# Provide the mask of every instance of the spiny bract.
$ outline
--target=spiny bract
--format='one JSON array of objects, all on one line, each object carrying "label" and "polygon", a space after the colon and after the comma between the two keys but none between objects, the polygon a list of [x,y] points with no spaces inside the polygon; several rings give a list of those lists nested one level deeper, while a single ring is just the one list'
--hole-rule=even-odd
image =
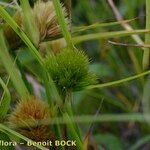
[{"label": "spiny bract", "polygon": [[30,97],[26,99],[19,102],[14,110],[10,115],[9,120],[9,124],[11,128],[13,128],[20,133],[29,138],[36,141],[42,141],[46,140],[50,138],[50,129],[48,125],[44,125],[38,124],[38,121],[44,119],[51,119],[50,109],[46,103],[34,97]]},{"label": "spiny bract", "polygon": [[89,60],[86,54],[82,51],[76,50],[76,49],[74,50],[66,48],[67,49],[62,50],[60,53],[55,56],[56,55],[50,55],[46,60],[46,65],[50,74],[52,78],[56,84],[58,88],[61,92],[72,91],[76,91],[80,90],[86,86],[91,84],[95,83],[96,79],[95,75],[90,72],[89,69]]}]

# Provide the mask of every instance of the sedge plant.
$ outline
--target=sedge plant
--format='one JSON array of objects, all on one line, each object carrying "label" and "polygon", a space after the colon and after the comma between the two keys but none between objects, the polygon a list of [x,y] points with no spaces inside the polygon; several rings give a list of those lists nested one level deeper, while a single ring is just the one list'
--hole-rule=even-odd
[{"label": "sedge plant", "polygon": [[[147,29],[128,31],[119,31],[95,33],[89,34],[79,35],[80,32],[95,28],[102,26],[110,26],[123,23],[122,22],[118,22],[102,24],[98,24],[87,27],[77,28],[78,35],[71,35],[71,31],[70,24],[66,10],[59,0],[52,0],[54,1],[43,2],[39,1],[35,3],[31,3],[32,1],[20,1],[21,9],[15,14],[13,18],[0,6],[0,16],[6,21],[0,33],[0,55],[1,61],[6,71],[9,75],[14,87],[19,95],[19,101],[9,115],[9,128],[4,125],[6,124],[0,124],[0,130],[9,135],[11,139],[16,140],[19,136],[19,139],[27,141],[29,140],[42,141],[53,139],[52,135],[60,140],[64,139],[68,136],[77,141],[76,148],[80,150],[84,149],[85,142],[80,131],[80,128],[76,122],[83,123],[114,121],[137,121],[144,122],[145,118],[149,121],[148,115],[144,114],[119,114],[121,115],[111,114],[99,115],[96,117],[91,116],[75,117],[73,112],[75,105],[74,106],[72,96],[73,92],[78,91],[86,90],[90,92],[96,88],[95,92],[104,90],[109,87],[113,88],[122,84],[142,77],[150,74],[149,70],[139,74],[130,76],[122,79],[100,84],[96,84],[97,78],[95,74],[90,71],[89,66],[91,62],[85,52],[76,48],[75,44],[89,40],[104,38],[121,37],[135,34],[148,33],[149,31],[149,26],[147,22]],[[29,94],[29,90],[23,80],[19,69],[13,60],[7,48],[5,39],[3,35],[5,35],[11,50],[20,47],[23,42],[26,44],[33,60],[42,68],[42,77],[37,79],[44,89],[45,98],[46,102],[35,96]],[[58,53],[49,55],[44,59],[39,52],[39,44],[45,40],[49,40],[59,38],[63,36],[66,42],[66,47],[60,50]],[[4,111],[0,111],[2,119],[6,117],[10,104],[10,94],[7,87],[0,77],[0,82],[5,92],[2,98],[2,107],[5,107]],[[127,103],[128,99],[117,93],[126,105],[131,103]],[[144,102],[147,102],[147,83],[144,92]],[[148,62],[147,55],[144,55],[146,64],[147,67]],[[36,147],[40,149],[47,149],[37,145]],[[118,102],[114,102],[110,103],[118,106]],[[146,36],[146,42],[148,45],[148,36]],[[118,66],[116,73],[121,70]],[[30,2],[33,8],[30,8],[29,2]],[[118,61],[119,63],[120,58],[116,57]],[[12,136],[18,137],[13,139]],[[133,148],[138,146],[137,143]],[[143,139],[140,143],[146,140]],[[20,16],[17,20],[16,17]],[[144,52],[148,54],[148,51]],[[62,146],[60,149],[64,149]]]}]

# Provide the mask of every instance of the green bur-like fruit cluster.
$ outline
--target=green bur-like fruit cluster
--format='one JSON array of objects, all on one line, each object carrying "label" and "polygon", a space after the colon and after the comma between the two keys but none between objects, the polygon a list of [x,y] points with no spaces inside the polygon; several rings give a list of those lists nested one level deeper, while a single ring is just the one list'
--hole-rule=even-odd
[{"label": "green bur-like fruit cluster", "polygon": [[68,49],[67,48],[63,50],[57,55],[53,55],[49,56],[46,60],[46,65],[50,74],[56,85],[61,92],[74,91],[78,91],[91,84],[94,84],[96,81],[96,76],[89,71],[89,60],[87,56],[83,51]]}]

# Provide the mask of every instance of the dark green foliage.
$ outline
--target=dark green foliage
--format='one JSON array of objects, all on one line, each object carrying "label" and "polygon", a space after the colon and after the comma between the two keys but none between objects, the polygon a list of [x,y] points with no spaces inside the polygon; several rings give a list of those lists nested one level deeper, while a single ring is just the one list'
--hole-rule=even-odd
[{"label": "dark green foliage", "polygon": [[83,89],[84,87],[95,83],[96,79],[95,75],[90,72],[89,71],[89,60],[85,53],[82,51],[66,49],[65,48],[62,52],[55,56],[53,55],[49,56],[46,61],[46,65],[52,78],[55,82],[58,88],[61,92],[70,91],[77,91]]}]

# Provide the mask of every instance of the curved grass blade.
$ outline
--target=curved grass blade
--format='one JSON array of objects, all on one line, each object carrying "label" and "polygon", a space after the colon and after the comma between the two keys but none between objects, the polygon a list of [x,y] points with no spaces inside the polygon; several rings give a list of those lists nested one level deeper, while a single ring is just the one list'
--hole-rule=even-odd
[{"label": "curved grass blade", "polygon": [[43,59],[42,58],[33,44],[27,36],[18,25],[7,12],[8,11],[4,10],[0,5],[0,15],[11,27],[18,35],[24,42],[29,48],[29,49],[33,55],[33,56],[37,57],[36,58],[39,62],[39,63],[43,65],[44,63]]},{"label": "curved grass blade", "polygon": [[141,30],[125,31],[117,31],[107,32],[95,33],[89,34],[78,36],[74,36],[72,39],[74,44],[76,44],[87,41],[92,40],[94,40],[104,38],[124,37],[127,36],[132,35],[145,33],[149,33],[150,31],[149,29],[141,29]]},{"label": "curved grass blade", "polygon": [[119,80],[106,83],[103,84],[91,85],[84,88],[88,90],[90,89],[99,88],[103,88],[112,86],[116,86],[121,84],[127,82],[137,79],[143,76],[145,76],[149,74],[150,74],[150,70],[133,76],[130,76],[130,77]]},{"label": "curved grass blade", "polygon": [[[65,116],[61,117],[56,117],[53,119],[47,119],[37,120],[40,126],[41,125],[46,125],[63,124],[72,124],[73,122],[85,124],[88,124],[92,122],[98,123],[103,122],[142,122],[140,123],[150,122],[150,114],[136,113],[132,113],[112,114],[102,114],[98,115],[95,117],[92,115],[87,115],[75,116],[69,117],[67,113],[64,113]],[[30,126],[34,127],[35,126],[35,122],[33,125],[32,121],[30,124]],[[16,128],[19,127],[25,127],[23,126],[15,126]],[[31,121],[29,118],[28,122],[30,122]],[[74,127],[73,125],[71,128]]]},{"label": "curved grass blade", "polygon": [[137,19],[138,18],[135,18],[131,19],[119,21],[106,23],[96,23],[88,26],[74,27],[73,28],[73,33],[83,32],[84,31],[97,28],[108,27],[122,24],[123,23],[128,23]]},{"label": "curved grass blade", "polygon": [[0,49],[0,58],[6,70],[10,76],[11,80],[17,91],[21,97],[26,97],[26,96],[28,93],[28,91],[21,77],[17,68],[14,64],[8,52],[5,42],[3,35],[3,33],[1,29],[0,30],[0,46],[1,44]]}]

